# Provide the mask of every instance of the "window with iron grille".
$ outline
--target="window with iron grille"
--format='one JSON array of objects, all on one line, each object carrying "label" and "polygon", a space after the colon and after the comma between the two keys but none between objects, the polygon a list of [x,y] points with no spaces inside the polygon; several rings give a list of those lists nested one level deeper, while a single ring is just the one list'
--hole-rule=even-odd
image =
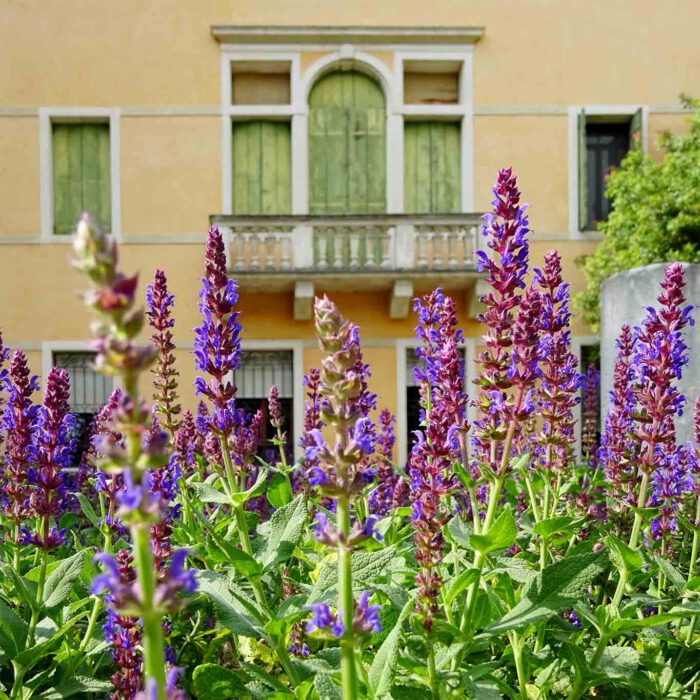
[{"label": "window with iron grille", "polygon": [[288,450],[290,457],[294,430],[293,415],[294,375],[293,370],[293,350],[247,350],[242,353],[241,366],[234,374],[234,382],[237,386],[236,406],[251,414],[261,409],[265,417],[260,433],[260,455],[274,459],[274,455],[268,454],[272,448],[270,441],[274,436],[273,429],[269,422],[269,415],[267,399],[270,387],[274,384],[278,389],[284,421],[283,430],[286,434]]},{"label": "window with iron grille", "polygon": [[70,398],[71,411],[76,417],[76,435],[79,445],[74,461],[74,466],[78,464],[83,453],[87,447],[89,436],[89,427],[95,414],[106,404],[113,389],[113,378],[97,373],[93,367],[95,353],[82,351],[77,352],[54,352],[53,357],[53,363],[56,367],[67,370],[70,380],[71,393]]}]

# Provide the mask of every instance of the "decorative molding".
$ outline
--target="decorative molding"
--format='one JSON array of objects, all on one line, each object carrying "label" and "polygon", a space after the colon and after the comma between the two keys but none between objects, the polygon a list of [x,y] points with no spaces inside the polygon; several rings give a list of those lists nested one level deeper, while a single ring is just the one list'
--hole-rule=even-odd
[{"label": "decorative molding", "polygon": [[327,44],[368,43],[383,45],[400,43],[417,44],[472,44],[480,40],[484,34],[484,27],[452,27],[438,26],[434,27],[340,26],[265,26],[211,25],[211,34],[218,42],[226,44],[305,44],[322,42]]}]

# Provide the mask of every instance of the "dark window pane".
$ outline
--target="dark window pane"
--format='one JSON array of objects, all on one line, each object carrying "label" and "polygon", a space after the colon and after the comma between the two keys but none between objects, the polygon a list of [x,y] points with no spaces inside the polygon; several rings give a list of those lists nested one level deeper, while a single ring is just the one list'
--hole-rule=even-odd
[{"label": "dark window pane", "polygon": [[415,439],[414,431],[421,429],[420,408],[420,390],[418,386],[408,386],[406,389],[406,399],[407,433],[406,437],[407,443],[406,455],[410,455]]},{"label": "dark window pane", "polygon": [[587,205],[587,229],[591,230],[595,229],[596,223],[607,219],[610,211],[610,205],[608,200],[605,196],[606,177],[614,167],[618,167],[629,149],[629,123],[592,123],[586,125]]}]

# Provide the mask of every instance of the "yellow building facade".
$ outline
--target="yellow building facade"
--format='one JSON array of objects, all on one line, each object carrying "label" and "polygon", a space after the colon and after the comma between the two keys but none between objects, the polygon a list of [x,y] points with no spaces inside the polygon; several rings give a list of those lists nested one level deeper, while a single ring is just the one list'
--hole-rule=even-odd
[{"label": "yellow building facade", "polygon": [[[197,324],[197,294],[207,226],[216,222],[227,236],[231,274],[239,280],[248,364],[241,372],[242,399],[259,400],[268,381],[282,384],[297,437],[303,420],[303,372],[319,360],[310,312],[313,296],[328,293],[361,331],[365,358],[372,368],[371,387],[398,419],[398,458],[405,459],[412,414],[410,380],[415,321],[409,300],[439,284],[455,297],[465,335],[468,375],[478,350],[480,279],[474,265],[481,213],[488,211],[496,170],[512,165],[530,210],[532,266],[552,247],[562,252],[565,275],[576,292],[584,282],[574,260],[595,248],[594,220],[605,214],[600,175],[637,141],[654,154],[661,131],[686,129],[679,94],[700,95],[700,5],[693,0],[655,1],[492,0],[415,2],[347,0],[342,3],[224,0],[52,2],[25,0],[0,6],[0,278],[1,324],[6,346],[24,348],[38,373],[55,361],[74,367],[76,411],[90,413],[109,387],[91,375],[85,357],[89,319],[78,295],[83,280],[69,268],[70,249],[64,227],[78,203],[96,207],[119,242],[125,270],[140,270],[144,285],[158,266],[166,270],[176,301],[175,337],[184,404],[193,406],[192,328]],[[573,342],[579,347],[596,343],[589,329],[575,321]]]}]

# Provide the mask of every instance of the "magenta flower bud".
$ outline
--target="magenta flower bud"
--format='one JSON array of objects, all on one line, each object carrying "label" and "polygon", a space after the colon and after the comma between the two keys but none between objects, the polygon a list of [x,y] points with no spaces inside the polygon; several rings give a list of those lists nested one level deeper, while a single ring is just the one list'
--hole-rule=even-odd
[{"label": "magenta flower bud", "polygon": [[158,352],[156,367],[150,371],[155,375],[153,383],[155,391],[153,398],[155,403],[154,408],[162,424],[173,440],[179,425],[178,416],[181,410],[178,400],[178,372],[175,368],[174,344],[172,330],[174,323],[172,316],[172,309],[174,305],[174,296],[168,292],[166,273],[158,268],[155,273],[153,284],[147,286],[146,293],[148,322],[153,332],[151,338]]},{"label": "magenta flower bud", "polygon": [[598,439],[598,396],[600,380],[600,374],[595,365],[590,363],[583,384],[583,414],[581,438],[583,460],[594,469],[597,465]]},{"label": "magenta flower bud", "polygon": [[270,418],[270,421],[273,427],[281,429],[283,426],[284,421],[282,412],[282,408],[280,403],[278,390],[276,386],[272,385],[269,390],[268,397],[268,406]]}]

